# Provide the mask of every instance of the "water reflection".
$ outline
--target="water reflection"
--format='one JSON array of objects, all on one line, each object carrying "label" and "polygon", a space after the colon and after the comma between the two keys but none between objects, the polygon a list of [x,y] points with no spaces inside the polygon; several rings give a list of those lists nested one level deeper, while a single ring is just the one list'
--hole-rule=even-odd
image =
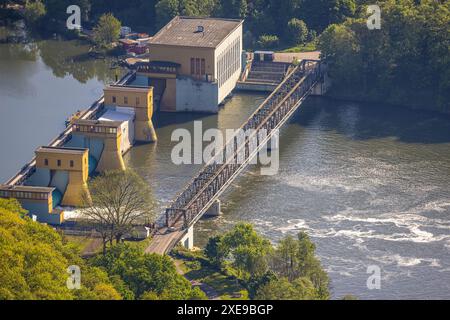
[{"label": "water reflection", "polygon": [[50,40],[36,42],[41,57],[46,66],[50,67],[53,73],[56,77],[63,78],[69,75],[73,76],[78,81],[85,84],[88,80],[96,78],[99,81],[106,82],[113,81],[114,77],[111,77],[111,65],[115,58],[97,59],[90,58],[88,54],[89,46],[77,40],[65,41],[63,46],[60,41]]},{"label": "water reflection", "polygon": [[[0,148],[8,152],[2,152],[1,158],[0,181],[4,181],[15,173],[27,161],[33,156],[33,151],[40,145],[45,145],[53,138],[63,130],[65,119],[76,111],[88,108],[93,102],[101,96],[104,85],[112,81],[115,77],[116,70],[110,70],[111,59],[101,60],[95,60],[87,58],[88,46],[78,41],[41,40],[33,42],[23,41],[0,43]],[[3,35],[9,37],[11,30],[3,28]],[[120,75],[124,70],[118,70]]]}]

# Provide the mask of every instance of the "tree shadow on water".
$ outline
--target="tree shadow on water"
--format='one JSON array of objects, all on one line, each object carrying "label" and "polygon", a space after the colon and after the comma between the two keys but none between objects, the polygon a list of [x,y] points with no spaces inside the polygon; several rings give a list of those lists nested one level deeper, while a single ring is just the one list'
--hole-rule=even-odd
[{"label": "tree shadow on water", "polygon": [[303,127],[335,131],[351,139],[359,140],[374,139],[393,137],[402,142],[409,143],[421,143],[425,144],[450,143],[450,115],[433,111],[409,109],[409,108],[381,104],[340,101],[323,98],[313,97],[308,99],[291,120],[291,124],[297,124]]}]

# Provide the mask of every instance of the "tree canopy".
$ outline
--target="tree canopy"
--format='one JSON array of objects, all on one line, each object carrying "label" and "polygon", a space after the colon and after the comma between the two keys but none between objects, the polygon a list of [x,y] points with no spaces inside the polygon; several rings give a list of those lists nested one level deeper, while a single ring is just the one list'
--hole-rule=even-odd
[{"label": "tree canopy", "polygon": [[[99,268],[89,266],[80,258],[78,250],[74,245],[64,242],[59,234],[51,228],[25,217],[21,217],[23,210],[14,200],[6,200],[0,199],[0,254],[2,258],[0,262],[0,299],[120,299],[120,296],[110,282],[107,274]],[[79,266],[81,271],[81,290],[69,290],[66,283],[69,276],[67,268],[73,265]]]},{"label": "tree canopy", "polygon": [[443,111],[450,111],[450,28],[450,1],[415,0],[384,0],[378,2],[381,8],[381,29],[369,30],[366,24],[368,16],[363,6],[356,18],[346,20],[341,24],[331,24],[320,37],[319,47],[329,66],[329,74],[334,81],[334,89],[340,94],[367,100],[384,101],[394,104],[433,108]]},{"label": "tree canopy", "polygon": [[222,235],[210,238],[204,250],[205,255],[211,264],[217,268],[225,269],[229,273],[233,274],[244,283],[248,290],[251,298],[260,299],[329,299],[329,281],[327,273],[323,269],[320,262],[315,255],[315,246],[311,241],[306,233],[300,232],[297,237],[285,236],[275,248],[266,238],[259,235],[250,224],[237,224],[234,228]]},{"label": "tree canopy", "polygon": [[100,255],[93,259],[92,264],[105,270],[111,276],[117,277],[115,282],[121,285],[120,291],[127,292],[136,298],[142,299],[161,300],[171,299],[176,300],[199,299],[205,298],[204,293],[197,288],[192,288],[191,284],[182,276],[177,273],[173,261],[167,255],[145,254],[140,248],[134,247],[128,244],[120,244],[109,249],[105,255]]},{"label": "tree canopy", "polygon": [[97,25],[94,29],[94,34],[93,38],[97,46],[102,47],[108,47],[114,42],[118,40],[120,35],[121,22],[112,15],[114,14],[108,13],[100,17]]},{"label": "tree canopy", "polygon": [[89,182],[89,192],[83,195],[83,201],[85,206],[82,210],[82,214],[86,219],[88,223],[93,223],[97,231],[102,235],[104,248],[104,252],[106,248],[106,242],[116,240],[118,243],[124,235],[131,232],[134,226],[139,224],[142,225],[148,224],[154,221],[155,215],[154,209],[155,203],[151,195],[151,190],[139,175],[133,171],[129,170],[124,171],[120,170],[106,172],[96,177]]}]

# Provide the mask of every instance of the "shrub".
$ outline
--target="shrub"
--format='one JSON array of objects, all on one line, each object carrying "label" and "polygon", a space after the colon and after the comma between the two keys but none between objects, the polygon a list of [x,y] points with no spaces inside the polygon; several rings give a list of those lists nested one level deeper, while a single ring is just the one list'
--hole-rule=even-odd
[{"label": "shrub", "polygon": [[258,38],[257,45],[258,47],[262,49],[272,49],[277,47],[278,45],[279,47],[279,40],[278,36],[274,35],[262,35]]}]

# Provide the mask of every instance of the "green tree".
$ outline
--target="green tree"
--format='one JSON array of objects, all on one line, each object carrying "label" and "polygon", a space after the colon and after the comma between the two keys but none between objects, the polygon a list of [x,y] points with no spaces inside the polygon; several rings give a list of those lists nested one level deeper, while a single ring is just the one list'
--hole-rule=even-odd
[{"label": "green tree", "polygon": [[[21,219],[20,215],[24,212],[21,208],[15,209],[11,207],[12,201],[7,204],[8,210],[0,206],[0,254],[2,258],[0,262],[0,299],[82,299],[86,298],[93,299],[105,298],[104,294],[108,292],[107,298],[121,298],[111,284],[106,273],[99,269],[88,266],[80,257],[78,248],[71,244],[64,242],[59,234],[50,227],[33,221],[26,217]],[[67,268],[72,265],[80,266],[81,273],[81,290],[68,290],[66,283],[68,277]]]},{"label": "green tree", "polygon": [[157,20],[157,27],[160,28],[170,21],[173,18],[178,15],[189,16],[212,16],[214,12],[218,10],[217,7],[218,7],[217,0],[161,0],[156,4],[155,8]]},{"label": "green tree", "polygon": [[94,28],[94,32],[93,36],[95,44],[102,48],[106,48],[111,46],[111,44],[119,39],[121,25],[120,21],[115,18],[113,14],[108,13],[101,16],[96,27]]},{"label": "green tree", "polygon": [[28,211],[22,208],[18,200],[14,198],[4,199],[5,198],[0,198],[0,208],[12,212],[16,213],[22,218],[24,218],[28,213]]},{"label": "green tree", "polygon": [[177,273],[172,260],[167,256],[162,256],[154,254],[145,254],[141,249],[125,243],[109,248],[106,254],[95,257],[92,262],[94,266],[102,267],[111,277],[116,276],[123,280],[123,284],[132,291],[135,297],[141,299],[148,299],[152,297],[155,299],[172,299],[177,300],[198,299],[206,297],[198,288],[192,288],[191,284],[182,276]]},{"label": "green tree", "polygon": [[240,278],[247,280],[252,276],[261,276],[267,271],[268,265],[267,258],[272,249],[270,242],[256,233],[252,226],[253,225],[241,223],[236,225],[233,229],[221,236],[211,238],[205,248],[205,254],[211,264],[222,267],[227,259]]},{"label": "green tree", "polygon": [[338,79],[347,84],[352,83],[356,77],[356,79],[360,80],[360,61],[354,61],[360,59],[357,54],[360,50],[360,46],[357,38],[354,32],[348,27],[344,25],[340,25],[332,24],[320,35],[318,47],[321,51],[321,57],[325,59],[330,64],[329,75],[334,79]]},{"label": "green tree", "polygon": [[257,292],[255,299],[258,300],[313,300],[318,299],[315,288],[309,279],[305,278],[298,278],[291,282],[286,278],[281,278],[279,279],[273,280],[266,284],[260,287]]},{"label": "green tree", "polygon": [[290,41],[290,44],[295,45],[303,44],[306,42],[308,35],[308,29],[304,21],[299,19],[293,18],[288,23],[287,33],[286,38],[289,43]]},{"label": "green tree", "polygon": [[322,267],[320,262],[315,255],[315,246],[308,236],[305,232],[300,232],[296,240],[293,236],[288,236],[281,240],[275,250],[271,260],[271,267],[279,277],[285,278],[292,282],[300,278],[304,278],[310,280],[316,290],[316,294],[318,298],[325,299],[329,298],[329,292],[328,288],[329,284],[329,280],[328,276]]},{"label": "green tree", "polygon": [[354,17],[356,10],[356,4],[355,0],[302,0],[300,8],[299,15],[306,23],[311,28],[320,32],[325,29],[328,25],[343,22],[348,17]]},{"label": "green tree", "polygon": [[224,260],[227,256],[229,253],[229,248],[223,243],[222,238],[221,236],[210,237],[204,249],[205,255],[209,260],[209,262],[213,265],[217,267],[221,267],[224,262]]},{"label": "green tree", "polygon": [[157,27],[160,28],[170,21],[172,18],[180,14],[180,1],[178,0],[160,0],[156,5],[155,7]]},{"label": "green tree", "polygon": [[36,25],[42,18],[46,13],[46,8],[44,4],[40,1],[39,0],[34,2],[28,1],[27,0],[25,7],[24,14],[26,21],[32,25]]},{"label": "green tree", "polygon": [[274,35],[262,35],[258,38],[257,45],[258,47],[262,49],[273,49],[279,46],[279,40],[278,36]]},{"label": "green tree", "polygon": [[155,203],[151,195],[151,191],[147,183],[136,173],[130,170],[123,171],[118,170],[116,171],[108,171],[90,181],[89,186],[89,193],[83,194],[83,201],[85,206],[82,210],[82,214],[89,223],[93,222],[96,229],[101,235],[103,240],[103,253],[106,249],[106,243],[115,240],[117,244],[124,235],[132,231],[134,225],[139,224],[143,225],[154,221],[155,215],[154,209]]},{"label": "green tree", "polygon": [[218,6],[217,10],[218,10],[220,16],[228,18],[245,18],[247,14],[248,7],[247,0],[220,0]]},{"label": "green tree", "polygon": [[392,104],[432,108],[444,111],[450,110],[450,45],[450,31],[447,27],[450,23],[450,5],[448,1],[441,2],[429,0],[418,1],[410,0],[384,0],[379,3],[382,11],[381,30],[369,30],[366,25],[367,17],[365,6],[361,6],[356,17],[341,24],[329,26],[320,37],[318,46],[328,63],[329,76],[334,79],[333,91],[348,98],[359,98],[375,101],[385,101]]}]

